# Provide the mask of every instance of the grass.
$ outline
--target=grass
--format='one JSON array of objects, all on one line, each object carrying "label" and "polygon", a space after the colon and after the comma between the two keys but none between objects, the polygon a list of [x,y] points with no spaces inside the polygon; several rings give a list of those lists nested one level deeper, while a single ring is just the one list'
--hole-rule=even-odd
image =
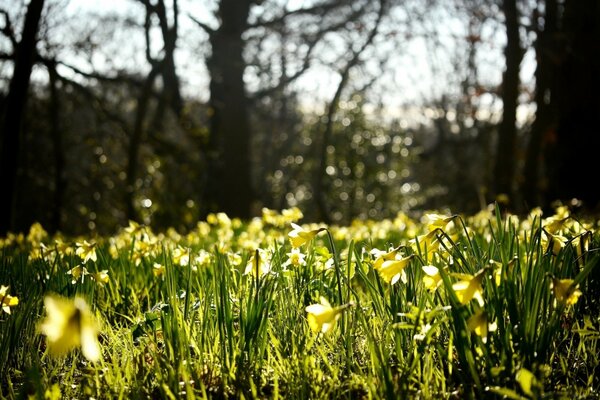
[{"label": "grass", "polygon": [[[112,237],[61,238],[48,236],[40,225],[34,225],[27,236],[12,234],[0,241],[0,282],[19,302],[0,314],[0,398],[15,398],[229,398],[598,398],[600,379],[598,342],[600,338],[598,244],[597,221],[577,218],[564,207],[544,219],[536,209],[523,219],[491,209],[470,217],[426,215],[420,222],[401,214],[394,220],[356,222],[348,227],[305,225],[299,230],[302,243],[294,251],[287,236],[301,215],[299,210],[265,211],[262,219],[244,222],[213,214],[185,236],[171,230],[160,234],[133,223]],[[57,356],[43,334],[44,298],[50,294],[85,299],[100,326],[98,338],[102,355],[94,362],[83,356],[79,348]],[[319,318],[334,326],[329,330],[308,326],[306,307],[325,301],[332,304]],[[79,312],[72,333],[85,325]]]}]

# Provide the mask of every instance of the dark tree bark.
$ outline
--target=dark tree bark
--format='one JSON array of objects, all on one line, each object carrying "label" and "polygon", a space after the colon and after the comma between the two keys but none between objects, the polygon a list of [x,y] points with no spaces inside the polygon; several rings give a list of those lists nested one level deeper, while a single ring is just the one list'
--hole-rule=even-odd
[{"label": "dark tree bark", "polygon": [[559,83],[557,96],[559,119],[557,133],[556,154],[557,158],[549,161],[555,168],[556,173],[550,179],[552,184],[550,199],[568,199],[576,197],[584,201],[588,207],[597,207],[600,203],[600,195],[595,178],[598,166],[598,150],[600,146],[600,56],[600,3],[596,0],[567,0],[564,5],[562,25],[566,42],[564,56],[557,77]]},{"label": "dark tree bark", "polygon": [[532,126],[526,153],[524,172],[524,183],[522,189],[524,200],[529,208],[543,203],[540,191],[541,176],[539,171],[543,157],[543,139],[554,126],[555,105],[554,78],[557,64],[555,44],[557,31],[557,18],[558,6],[556,0],[545,0],[545,11],[543,15],[544,24],[543,28],[537,28],[537,36],[535,47],[537,64],[535,74],[536,84],[535,95],[536,111],[535,120]]},{"label": "dark tree bark", "polygon": [[211,32],[210,39],[212,54],[207,62],[211,78],[210,85],[210,141],[209,168],[206,198],[208,209],[213,211],[217,208],[233,217],[248,218],[251,214],[251,207],[256,198],[251,183],[251,172],[250,153],[251,133],[248,112],[248,100],[246,95],[243,77],[246,64],[243,57],[244,45],[242,35],[248,26],[248,17],[252,2],[247,0],[221,0],[218,13],[221,24],[217,30]]},{"label": "dark tree bark", "polygon": [[513,189],[513,182],[515,170],[516,134],[516,112],[518,104],[519,86],[519,72],[523,54],[519,37],[519,18],[516,0],[503,0],[502,7],[505,19],[507,42],[505,49],[506,68],[503,75],[502,88],[503,118],[499,128],[495,170],[495,194],[507,193],[512,201]]},{"label": "dark tree bark", "polygon": [[0,166],[0,183],[3,188],[3,194],[0,198],[0,235],[4,235],[9,230],[14,228],[13,224],[15,200],[15,187],[18,168],[18,157],[20,150],[20,131],[27,98],[31,72],[36,56],[36,46],[38,29],[45,0],[31,0],[28,6],[20,42],[16,49],[16,55],[14,65],[14,70],[6,100],[6,106],[2,130],[2,144]]},{"label": "dark tree bark", "polygon": [[[178,24],[179,12],[177,0],[173,0],[173,23],[169,24],[164,0],[159,0],[154,4],[148,0],[138,0],[146,7],[146,17],[144,26],[146,39],[146,58],[152,67],[142,84],[140,93],[137,99],[137,106],[132,135],[129,142],[126,175],[126,191],[125,195],[126,215],[129,220],[139,220],[134,200],[139,172],[139,154],[141,146],[144,142],[144,136],[146,132],[146,119],[149,113],[150,103],[154,95],[153,90],[156,80],[160,76],[162,80],[162,90],[158,97],[155,111],[150,125],[153,134],[162,130],[165,110],[168,106],[179,119],[183,109],[183,101],[181,96],[179,78],[176,71],[174,56],[178,35]],[[154,60],[150,53],[150,35],[151,21],[154,14],[157,18],[163,41],[163,58]]]},{"label": "dark tree bark", "polygon": [[66,189],[65,168],[65,156],[63,146],[63,141],[62,132],[60,124],[60,117],[61,107],[59,95],[59,91],[57,86],[59,79],[56,69],[56,62],[48,62],[46,65],[48,71],[49,77],[50,100],[49,104],[50,124],[54,156],[54,193],[52,209],[50,229],[54,232],[61,230],[64,195]]}]

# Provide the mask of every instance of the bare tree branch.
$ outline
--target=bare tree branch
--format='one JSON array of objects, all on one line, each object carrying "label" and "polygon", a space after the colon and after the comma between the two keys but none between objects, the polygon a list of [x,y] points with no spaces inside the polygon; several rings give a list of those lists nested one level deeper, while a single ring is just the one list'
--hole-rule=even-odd
[{"label": "bare tree branch", "polygon": [[214,35],[215,31],[215,30],[206,24],[192,16],[193,15],[188,14],[187,16],[195,23],[201,28],[210,36]]}]

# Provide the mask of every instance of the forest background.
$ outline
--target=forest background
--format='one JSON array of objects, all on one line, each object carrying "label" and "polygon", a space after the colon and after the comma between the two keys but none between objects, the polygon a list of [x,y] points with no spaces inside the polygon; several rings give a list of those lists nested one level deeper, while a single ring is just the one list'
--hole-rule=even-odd
[{"label": "forest background", "polygon": [[572,204],[594,210],[600,199],[593,181],[600,142],[600,4],[594,0],[319,0],[309,1],[255,0],[117,0],[102,2],[55,0],[0,0],[0,185],[0,233],[26,230],[35,220],[51,231],[112,233],[132,219],[160,228],[190,229],[210,212],[223,211],[233,217],[247,218],[259,214],[262,207],[277,209],[299,206],[308,220],[342,224],[357,218],[387,218],[401,211],[448,208],[454,211],[473,212],[497,199],[518,213],[538,205],[547,208],[556,200],[579,199]]}]

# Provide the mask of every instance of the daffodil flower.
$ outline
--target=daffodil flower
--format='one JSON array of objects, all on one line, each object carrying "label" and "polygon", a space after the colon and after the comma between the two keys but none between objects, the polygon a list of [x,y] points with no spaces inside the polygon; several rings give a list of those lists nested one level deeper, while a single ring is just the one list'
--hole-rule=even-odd
[{"label": "daffodil flower", "polygon": [[297,267],[306,265],[306,261],[305,259],[306,255],[301,252],[299,248],[293,248],[290,253],[287,253],[288,259],[282,266],[285,267],[292,265],[291,266]]},{"label": "daffodil flower", "polygon": [[76,255],[82,259],[84,264],[91,260],[95,262],[97,260],[96,247],[96,243],[90,243],[85,240],[82,242],[76,242]]},{"label": "daffodil flower", "polygon": [[155,277],[162,276],[165,272],[166,271],[165,266],[159,263],[154,263],[153,266],[152,272]]},{"label": "daffodil flower", "polygon": [[109,279],[108,270],[104,270],[91,274],[92,279],[97,282],[100,286],[102,286],[107,283],[108,283]]},{"label": "daffodil flower", "polygon": [[0,286],[0,304],[2,308],[2,310],[8,314],[11,314],[11,307],[18,305],[19,301],[17,297],[9,295],[8,292],[9,287],[7,286]]},{"label": "daffodil flower", "polygon": [[433,292],[441,285],[442,279],[438,268],[434,266],[430,265],[425,265],[421,267],[425,274],[423,277],[423,283],[426,288],[432,292]]},{"label": "daffodil flower", "polygon": [[288,233],[288,237],[292,246],[292,247],[296,248],[301,246],[313,239],[320,232],[325,230],[325,228],[321,228],[309,231],[305,230],[300,226],[292,222],[291,225],[294,229]]},{"label": "daffodil flower", "polygon": [[75,284],[81,279],[82,284],[83,283],[85,276],[89,275],[88,271],[83,265],[79,265],[67,271],[67,274],[72,276],[72,281],[70,283]]},{"label": "daffodil flower", "polygon": [[469,303],[473,298],[477,299],[480,305],[483,305],[482,290],[482,283],[488,268],[484,268],[475,275],[474,276],[466,274],[460,275],[462,279],[454,284],[452,287],[460,303],[464,305]]},{"label": "daffodil flower", "polygon": [[456,218],[456,215],[452,216],[448,216],[437,214],[425,214],[425,218],[428,222],[428,231],[432,231],[439,228],[443,229],[452,221]]},{"label": "daffodil flower", "polygon": [[44,303],[47,316],[40,326],[41,333],[46,336],[48,345],[48,351],[55,356],[61,356],[76,348],[81,347],[82,354],[90,361],[97,362],[100,358],[101,353],[98,338],[98,324],[84,299],[79,297],[72,300],[53,295],[49,295],[44,298]]},{"label": "daffodil flower", "polygon": [[467,320],[467,326],[470,332],[472,332],[481,337],[483,342],[486,343],[488,334],[488,332],[496,330],[497,326],[495,323],[490,324],[488,321],[487,315],[483,309],[480,309]]},{"label": "daffodil flower", "polygon": [[556,299],[560,303],[566,303],[566,305],[573,305],[577,303],[578,299],[583,293],[578,289],[578,285],[573,285],[574,280],[570,279],[561,279],[553,278],[551,285]]},{"label": "daffodil flower", "polygon": [[307,317],[308,323],[312,331],[316,333],[320,332],[325,334],[331,330],[335,325],[335,323],[345,309],[353,305],[352,302],[338,307],[332,307],[325,297],[320,297],[320,303],[313,304],[306,307]]},{"label": "daffodil flower", "polygon": [[252,255],[247,264],[243,275],[251,275],[256,277],[257,273],[260,278],[265,275],[271,271],[271,264],[267,257],[266,252],[262,249],[257,249],[253,255]]},{"label": "daffodil flower", "polygon": [[408,282],[407,281],[405,268],[409,263],[414,256],[413,255],[405,257],[398,260],[387,260],[382,262],[376,270],[377,270],[383,280],[392,285],[396,284],[401,278],[404,283]]}]

